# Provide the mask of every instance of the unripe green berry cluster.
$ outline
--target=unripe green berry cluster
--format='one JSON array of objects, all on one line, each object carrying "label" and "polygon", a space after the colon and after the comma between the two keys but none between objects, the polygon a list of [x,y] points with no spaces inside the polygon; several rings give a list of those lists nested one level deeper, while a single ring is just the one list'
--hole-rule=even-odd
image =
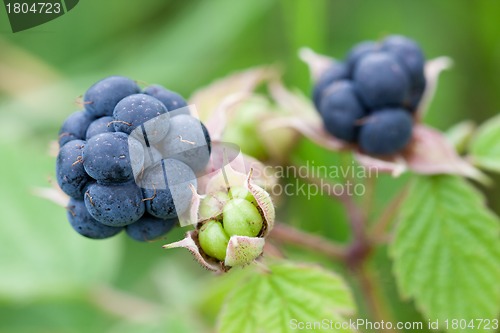
[{"label": "unripe green berry cluster", "polygon": [[234,187],[230,188],[229,192],[218,192],[206,196],[200,203],[200,214],[212,217],[204,222],[199,231],[198,238],[200,246],[207,255],[221,261],[225,260],[227,248],[231,236],[242,236],[255,237],[259,235],[263,226],[263,218],[261,213],[257,207],[257,202],[250,192],[245,187]]}]

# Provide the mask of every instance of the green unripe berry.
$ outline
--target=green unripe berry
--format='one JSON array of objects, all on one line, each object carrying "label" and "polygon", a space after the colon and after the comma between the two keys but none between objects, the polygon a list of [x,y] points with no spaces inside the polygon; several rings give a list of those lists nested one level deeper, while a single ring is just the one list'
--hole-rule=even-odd
[{"label": "green unripe berry", "polygon": [[230,188],[229,193],[229,197],[235,199],[237,198],[246,200],[250,202],[255,205],[257,205],[257,203],[254,197],[249,190],[242,186],[234,186]]},{"label": "green unripe berry", "polygon": [[265,142],[260,134],[258,124],[261,124],[261,118],[266,116],[270,108],[270,102],[263,98],[259,97],[253,97],[246,100],[238,106],[234,113],[234,117],[231,118],[230,126],[226,126],[223,136],[222,141],[235,143],[240,147],[242,152],[248,155],[254,156],[258,159],[264,160],[269,158]]},{"label": "green unripe berry", "polygon": [[257,236],[262,228],[263,224],[263,219],[258,209],[253,204],[246,200],[237,198],[228,201],[224,207],[223,212],[223,221],[224,229],[228,235],[233,236],[233,235],[253,237]]},{"label": "green unripe berry", "polygon": [[206,254],[221,261],[224,261],[226,256],[226,252],[229,240],[229,237],[224,230],[220,222],[212,220],[202,226],[199,232],[198,239],[201,247]]},{"label": "green unripe berry", "polygon": [[199,208],[199,216],[201,220],[209,219],[217,216],[222,213],[222,208],[229,199],[228,194],[225,192],[220,191],[215,193],[207,195],[206,197],[201,200]]}]

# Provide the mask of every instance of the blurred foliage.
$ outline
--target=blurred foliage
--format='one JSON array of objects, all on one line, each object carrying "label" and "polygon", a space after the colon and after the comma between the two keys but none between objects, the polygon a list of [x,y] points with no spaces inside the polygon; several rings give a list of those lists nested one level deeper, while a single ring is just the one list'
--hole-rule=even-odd
[{"label": "blurred foliage", "polygon": [[[225,291],[219,288],[213,304],[200,292],[219,283],[194,263],[187,252],[162,252],[160,243],[138,244],[121,237],[101,242],[87,240],[75,235],[65,220],[64,209],[33,195],[32,187],[48,186],[48,178],[54,178],[54,157],[49,155],[49,142],[57,137],[58,128],[66,116],[79,107],[74,101],[94,82],[108,75],[119,74],[150,83],[160,83],[187,96],[217,78],[236,70],[263,64],[277,64],[282,69],[285,83],[308,93],[310,86],[307,68],[297,57],[298,47],[308,46],[319,52],[341,58],[354,43],[366,39],[376,39],[391,33],[404,34],[419,41],[429,58],[446,54],[455,60],[454,68],[442,76],[437,95],[426,118],[429,123],[443,130],[467,117],[480,122],[497,113],[499,104],[500,48],[498,17],[500,2],[493,0],[444,0],[438,1],[384,0],[374,1],[352,0],[198,0],[180,1],[166,0],[132,1],[109,0],[105,1],[81,1],[75,9],[58,19],[36,28],[16,34],[10,33],[5,11],[0,10],[0,196],[0,331],[4,333],[31,332],[190,332],[212,331],[216,314],[209,307],[218,308]],[[342,209],[324,196],[310,198],[292,197],[279,204],[279,217],[296,226],[342,241],[349,237]],[[372,262],[381,284],[388,292],[392,313],[399,320],[420,320],[411,303],[401,303],[394,289],[388,259],[383,251]],[[333,164],[342,159],[303,140],[290,157],[295,164],[313,159],[318,164]],[[378,180],[373,215],[393,196],[404,181],[382,177]],[[331,266],[325,259],[307,252],[286,248],[290,257]],[[96,287],[112,289],[106,300],[97,296]],[[179,230],[169,235],[169,239],[179,238],[183,231]],[[490,196],[498,194],[489,189]]]}]

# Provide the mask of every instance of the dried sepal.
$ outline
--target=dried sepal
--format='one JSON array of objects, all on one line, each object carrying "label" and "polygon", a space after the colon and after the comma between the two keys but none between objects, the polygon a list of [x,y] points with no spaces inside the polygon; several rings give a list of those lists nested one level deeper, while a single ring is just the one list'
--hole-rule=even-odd
[{"label": "dried sepal", "polygon": [[262,67],[256,67],[244,71],[233,73],[212,83],[208,86],[195,92],[189,100],[189,104],[197,105],[199,114],[201,120],[208,120],[212,118],[214,113],[229,96],[235,94],[252,93],[258,85],[265,81],[269,80],[278,76],[278,72],[274,67],[268,66],[264,66]]},{"label": "dried sepal", "polygon": [[185,238],[179,241],[172,243],[164,245],[163,248],[167,249],[178,248],[184,248],[188,250],[193,255],[195,259],[200,265],[208,270],[216,272],[220,272],[225,271],[223,267],[220,263],[213,259],[205,255],[200,249],[198,238],[198,230],[193,230],[188,232],[187,231]]},{"label": "dried sepal", "polygon": [[375,157],[368,155],[362,153],[358,151],[354,151],[354,155],[356,159],[360,164],[368,169],[372,168],[377,170],[380,172],[389,173],[394,177],[398,177],[408,170],[408,166],[404,158],[400,155],[389,158],[383,158]]},{"label": "dried sepal", "polygon": [[66,194],[58,187],[36,187],[32,189],[32,193],[35,195],[53,202],[54,203],[62,207],[67,207],[69,203],[70,197]]},{"label": "dried sepal", "polygon": [[430,104],[435,94],[439,77],[442,71],[446,70],[452,67],[453,63],[452,59],[446,56],[442,56],[427,61],[425,65],[424,71],[426,80],[426,86],[420,102],[417,108],[417,121],[421,122],[421,119],[427,111]]},{"label": "dried sepal", "polygon": [[299,58],[308,65],[311,76],[313,82],[316,82],[324,71],[328,69],[335,60],[334,58],[314,52],[311,48],[304,47],[299,50]]},{"label": "dried sepal", "polygon": [[404,152],[404,158],[409,168],[416,173],[425,174],[455,174],[467,177],[481,182],[486,184],[490,181],[487,177],[458,154],[451,143],[447,140],[443,134],[437,130],[421,124],[417,124],[414,128],[413,135],[413,139],[409,149]]},{"label": "dried sepal", "polygon": [[319,116],[315,120],[306,121],[301,117],[293,116],[288,117],[276,118],[263,125],[266,129],[270,130],[280,128],[292,128],[318,145],[329,150],[338,151],[346,149],[353,146],[337,138],[326,132]]},{"label": "dried sepal", "polygon": [[251,180],[252,174],[252,170],[251,170],[246,180],[245,184],[245,188],[250,192],[257,202],[257,206],[262,213],[264,221],[263,229],[262,229],[261,233],[263,237],[267,236],[274,226],[275,218],[275,209],[270,196],[269,193],[257,185],[253,184]]},{"label": "dried sepal", "polygon": [[257,237],[237,236],[232,236],[229,241],[227,248],[226,257],[224,263],[225,267],[244,266],[250,264],[262,254],[265,242],[264,238]]},{"label": "dried sepal", "polygon": [[317,112],[314,107],[311,103],[310,99],[297,89],[297,90],[292,91],[286,88],[281,80],[275,80],[269,83],[268,87],[270,95],[279,108],[286,114],[293,114],[297,115],[299,114],[303,117],[314,119],[312,120],[317,119]]}]

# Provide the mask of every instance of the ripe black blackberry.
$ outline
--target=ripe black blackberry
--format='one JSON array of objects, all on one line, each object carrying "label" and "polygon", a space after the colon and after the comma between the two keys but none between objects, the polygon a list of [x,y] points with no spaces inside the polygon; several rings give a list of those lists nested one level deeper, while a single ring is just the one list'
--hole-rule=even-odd
[{"label": "ripe black blackberry", "polygon": [[[89,88],[84,96],[85,109],[74,113],[67,118],[61,128],[59,135],[60,149],[56,164],[56,178],[62,190],[71,197],[68,208],[68,219],[75,230],[87,238],[98,239],[112,237],[125,228],[131,238],[140,241],[151,241],[166,234],[177,222],[178,215],[186,211],[192,192],[189,186],[196,186],[196,173],[204,170],[210,155],[210,137],[204,125],[190,114],[186,101],[178,94],[158,85],[150,86],[141,91],[135,81],[119,76],[112,76],[99,81]],[[195,141],[196,145],[185,145]],[[146,183],[143,175],[148,175]],[[173,165],[182,167],[167,168]]]},{"label": "ripe black blackberry", "polygon": [[[313,90],[313,101],[321,116],[326,130],[335,137],[348,142],[358,144],[361,151],[374,155],[391,155],[399,152],[405,148],[411,140],[413,115],[418,107],[426,85],[424,73],[425,58],[421,49],[415,41],[402,36],[392,35],[379,42],[365,41],[354,46],[349,52],[344,62],[335,62],[318,80]],[[378,110],[385,110],[378,114]]]}]

